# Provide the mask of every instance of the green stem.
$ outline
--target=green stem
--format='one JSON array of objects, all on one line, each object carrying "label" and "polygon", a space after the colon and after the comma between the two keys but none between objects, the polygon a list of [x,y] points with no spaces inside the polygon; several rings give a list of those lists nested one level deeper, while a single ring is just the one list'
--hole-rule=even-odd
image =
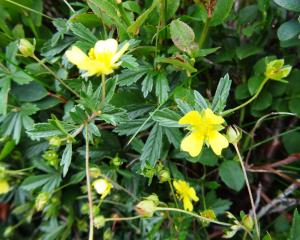
[{"label": "green stem", "polygon": [[42,13],[31,8],[25,6],[14,1],[9,0],[5,0],[5,1],[15,5],[22,8],[37,14],[45,17],[51,20],[53,20],[55,19]]},{"label": "green stem", "polygon": [[175,208],[163,207],[156,207],[156,210],[159,211],[170,211],[183,213],[194,217],[199,219],[199,220],[208,222],[213,223],[224,226],[232,226],[231,224],[215,220],[210,219],[205,217],[203,217],[197,214],[180,209]]},{"label": "green stem", "polygon": [[75,11],[72,7],[67,1],[68,0],[63,0],[64,2],[71,11],[73,13],[75,13]]},{"label": "green stem", "polygon": [[80,95],[65,83],[61,78],[57,76],[57,74],[53,71],[37,57],[34,55],[31,57],[34,59],[42,66],[52,75],[67,89],[75,95],[76,95],[76,97],[80,98]]},{"label": "green stem", "polygon": [[105,222],[112,221],[128,221],[138,219],[143,217],[138,215],[136,216],[129,217],[111,218],[105,218]]},{"label": "green stem", "polygon": [[85,137],[85,143],[86,147],[85,151],[85,156],[86,180],[88,197],[89,209],[89,217],[90,221],[89,232],[89,240],[93,240],[94,234],[94,226],[93,207],[93,203],[91,186],[90,181],[89,161],[89,141],[88,128],[86,124],[85,126],[86,130]]},{"label": "green stem", "polygon": [[102,93],[102,97],[101,106],[103,107],[105,102],[106,94],[106,87],[105,74],[103,74],[101,75]]},{"label": "green stem", "polygon": [[238,106],[234,108],[227,110],[222,113],[222,117],[223,116],[227,115],[235,111],[244,107],[250,103],[257,98],[259,94],[262,90],[265,84],[268,82],[269,78],[266,77],[260,85],[257,91],[250,99]]},{"label": "green stem", "polygon": [[174,189],[170,180],[168,181],[171,191],[175,204],[177,208],[179,208],[178,204],[174,191]]},{"label": "green stem", "polygon": [[209,19],[208,17],[205,23],[202,31],[201,34],[199,41],[199,49],[202,49],[204,43],[206,39],[209,28],[210,17]]},{"label": "green stem", "polygon": [[234,147],[238,156],[242,169],[246,184],[249,195],[252,208],[253,214],[255,225],[256,230],[258,238],[259,239],[260,239],[260,235],[259,231],[258,222],[257,218],[255,205],[254,202],[253,197],[250,186],[246,171],[242,158],[240,152],[236,143],[232,145],[234,146]]}]

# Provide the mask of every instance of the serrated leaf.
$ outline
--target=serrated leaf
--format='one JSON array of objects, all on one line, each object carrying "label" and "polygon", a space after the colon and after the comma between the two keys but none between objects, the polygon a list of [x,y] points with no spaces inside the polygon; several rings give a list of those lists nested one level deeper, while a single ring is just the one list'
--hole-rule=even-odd
[{"label": "serrated leaf", "polygon": [[167,127],[180,127],[182,126],[178,124],[178,122],[181,116],[175,112],[169,109],[162,109],[164,110],[159,110],[155,112],[153,116],[152,115],[153,120],[159,123],[159,125]]},{"label": "serrated leaf", "polygon": [[142,167],[143,169],[146,165],[148,162],[153,168],[155,165],[157,160],[159,160],[161,151],[162,143],[162,130],[161,126],[158,125],[160,124],[155,124],[151,131],[143,148],[142,154],[140,158]]},{"label": "serrated leaf", "polygon": [[79,23],[73,23],[69,25],[71,31],[78,37],[82,40],[85,41],[89,42],[91,44],[95,44],[97,41],[98,40],[92,32],[86,27],[83,24]]},{"label": "serrated leaf", "polygon": [[232,81],[229,79],[229,75],[227,74],[222,78],[221,78],[219,82],[213,99],[212,106],[212,110],[215,112],[221,112],[226,106],[227,99],[229,95],[231,84]]},{"label": "serrated leaf", "polygon": [[194,90],[194,94],[196,107],[197,107],[199,111],[201,111],[207,108],[208,108],[208,106],[205,99],[204,98],[198,91]]},{"label": "serrated leaf", "polygon": [[169,85],[167,77],[165,73],[160,72],[156,77],[155,86],[155,93],[159,100],[159,103],[163,103],[164,102],[168,99]]},{"label": "serrated leaf", "polygon": [[66,146],[64,151],[62,157],[60,164],[60,166],[63,166],[63,177],[65,177],[68,171],[69,167],[71,163],[72,157],[72,143],[68,143]]}]

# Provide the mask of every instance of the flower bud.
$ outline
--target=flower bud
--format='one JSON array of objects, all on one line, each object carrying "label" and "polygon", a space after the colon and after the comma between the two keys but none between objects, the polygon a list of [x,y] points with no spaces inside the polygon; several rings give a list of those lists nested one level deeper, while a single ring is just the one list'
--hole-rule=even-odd
[{"label": "flower bud", "polygon": [[250,215],[246,215],[242,218],[242,222],[245,227],[250,231],[252,231],[253,227],[254,227],[254,223],[253,219]]},{"label": "flower bud", "polygon": [[[205,210],[201,212],[200,211],[200,216],[213,220],[216,220],[216,216],[213,210],[212,209],[209,209]],[[209,221],[206,221],[204,220],[202,221],[204,226],[208,226],[209,225]]]},{"label": "flower bud", "polygon": [[5,194],[9,191],[10,187],[8,181],[5,179],[1,179],[0,182],[0,195],[3,194]]},{"label": "flower bud", "polygon": [[278,60],[274,60],[268,63],[266,67],[265,76],[270,79],[276,80],[280,80],[288,76],[292,68],[292,67],[288,65],[284,66],[284,59],[276,59]]},{"label": "flower bud", "polygon": [[54,147],[58,147],[61,146],[61,139],[59,137],[56,136],[51,138],[50,137],[49,144],[50,145]]},{"label": "flower bud", "polygon": [[115,157],[111,160],[111,164],[117,167],[119,167],[122,163],[122,159],[121,159],[117,156]]},{"label": "flower bud", "polygon": [[94,218],[94,225],[96,229],[100,229],[100,228],[104,227],[105,223],[105,219],[104,216],[100,215],[101,216],[98,216]]},{"label": "flower bud", "polygon": [[92,167],[89,169],[90,175],[92,178],[99,178],[97,177],[101,176],[101,172],[99,168],[95,167]]},{"label": "flower bud", "polygon": [[157,205],[159,204],[159,200],[156,194],[153,194],[149,196],[145,198],[146,199],[138,203],[135,207],[136,212],[140,215],[146,217],[152,217],[154,213],[156,210]]},{"label": "flower bud", "polygon": [[171,177],[170,178],[170,174],[168,170],[161,170],[158,174],[159,182],[162,183],[169,181],[170,181]]},{"label": "flower bud", "polygon": [[58,159],[58,155],[56,151],[52,150],[49,150],[45,152],[42,156],[43,158],[49,162],[49,164],[55,167],[57,166],[59,160]]},{"label": "flower bud", "polygon": [[34,56],[35,46],[31,44],[28,40],[24,39],[20,39],[18,47],[19,50],[24,57],[30,57]]},{"label": "flower bud", "polygon": [[5,230],[3,234],[4,237],[7,238],[8,238],[13,234],[14,228],[13,226],[8,226]]},{"label": "flower bud", "polygon": [[236,127],[238,126],[232,125],[227,128],[226,136],[229,143],[233,144],[237,144],[240,140],[242,136],[242,135],[241,131]]},{"label": "flower bud", "polygon": [[140,202],[135,206],[135,208],[136,212],[140,215],[146,217],[152,217],[156,209],[156,206],[154,202],[150,200],[144,200]]},{"label": "flower bud", "polygon": [[50,196],[50,193],[46,192],[42,192],[40,193],[39,193],[35,201],[35,209],[38,211],[42,211],[47,204],[49,200]]}]

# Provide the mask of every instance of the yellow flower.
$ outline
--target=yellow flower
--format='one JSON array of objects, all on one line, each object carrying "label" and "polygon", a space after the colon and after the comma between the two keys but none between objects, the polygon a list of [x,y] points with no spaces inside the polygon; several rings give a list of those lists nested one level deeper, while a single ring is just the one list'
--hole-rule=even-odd
[{"label": "yellow flower", "polygon": [[2,179],[0,181],[0,194],[4,194],[8,192],[10,187],[8,182],[6,181],[8,180]]},{"label": "yellow flower", "polygon": [[112,184],[107,180],[105,179],[98,179],[93,182],[93,186],[98,194],[100,194],[102,199],[104,199],[110,192],[112,187],[113,188]]},{"label": "yellow flower", "polygon": [[204,143],[211,147],[216,155],[221,155],[221,151],[229,145],[228,141],[226,137],[218,132],[223,129],[222,123],[224,123],[224,119],[220,116],[215,115],[212,110],[207,108],[201,112],[195,111],[191,111],[186,114],[179,120],[179,124],[189,125],[189,129],[191,130],[190,134],[183,139],[181,143],[181,149],[189,153],[193,158],[199,155],[202,149]]},{"label": "yellow flower", "polygon": [[84,75],[85,77],[96,75],[98,76],[102,74],[106,75],[111,74],[114,70],[120,66],[120,62],[117,62],[128,48],[130,44],[126,43],[118,52],[118,42],[114,39],[108,39],[106,40],[101,40],[97,41],[94,47],[90,49],[87,56],[79,47],[73,46],[66,52],[66,56],[69,61],[77,66],[81,70],[85,72]]},{"label": "yellow flower", "polygon": [[183,201],[183,205],[185,210],[189,211],[193,211],[193,209],[192,200],[196,202],[200,199],[196,196],[196,194],[195,190],[192,186],[191,188],[188,183],[182,180],[177,180],[173,181],[174,188],[175,187],[178,198]]}]

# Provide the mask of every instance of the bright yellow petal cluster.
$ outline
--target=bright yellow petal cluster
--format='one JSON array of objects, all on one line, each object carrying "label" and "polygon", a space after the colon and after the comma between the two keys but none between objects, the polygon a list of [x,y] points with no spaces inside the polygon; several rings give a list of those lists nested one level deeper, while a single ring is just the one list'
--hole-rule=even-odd
[{"label": "bright yellow petal cluster", "polygon": [[8,192],[10,188],[9,183],[6,181],[8,180],[2,179],[0,181],[0,194],[4,194]]},{"label": "bright yellow petal cluster", "polygon": [[195,190],[192,186],[191,188],[188,183],[182,180],[176,180],[172,182],[176,190],[177,196],[179,199],[183,201],[183,205],[185,210],[189,211],[193,211],[193,206],[192,201],[193,201],[197,202],[199,199],[196,194]]},{"label": "bright yellow petal cluster", "polygon": [[93,186],[97,193],[100,194],[102,199],[103,199],[110,193],[111,189],[112,187],[113,189],[113,185],[106,179],[98,179],[93,182]]},{"label": "bright yellow petal cluster", "polygon": [[118,42],[114,39],[109,39],[105,40],[101,40],[97,41],[94,47],[90,49],[90,50],[87,56],[79,47],[73,46],[66,52],[66,56],[69,61],[77,66],[81,70],[85,72],[83,75],[87,77],[95,75],[99,76],[103,74],[106,75],[111,74],[115,69],[119,67],[120,63],[118,61],[127,49],[128,49],[129,45],[127,42],[118,52]]},{"label": "bright yellow petal cluster", "polygon": [[188,125],[191,131],[189,135],[184,138],[181,143],[181,149],[189,153],[193,158],[199,155],[202,149],[204,143],[211,147],[216,155],[221,155],[222,149],[227,148],[229,145],[227,138],[218,132],[223,129],[222,123],[224,123],[224,119],[220,116],[214,114],[211,109],[207,108],[201,112],[195,111],[191,111],[186,114],[179,120],[179,124]]}]

